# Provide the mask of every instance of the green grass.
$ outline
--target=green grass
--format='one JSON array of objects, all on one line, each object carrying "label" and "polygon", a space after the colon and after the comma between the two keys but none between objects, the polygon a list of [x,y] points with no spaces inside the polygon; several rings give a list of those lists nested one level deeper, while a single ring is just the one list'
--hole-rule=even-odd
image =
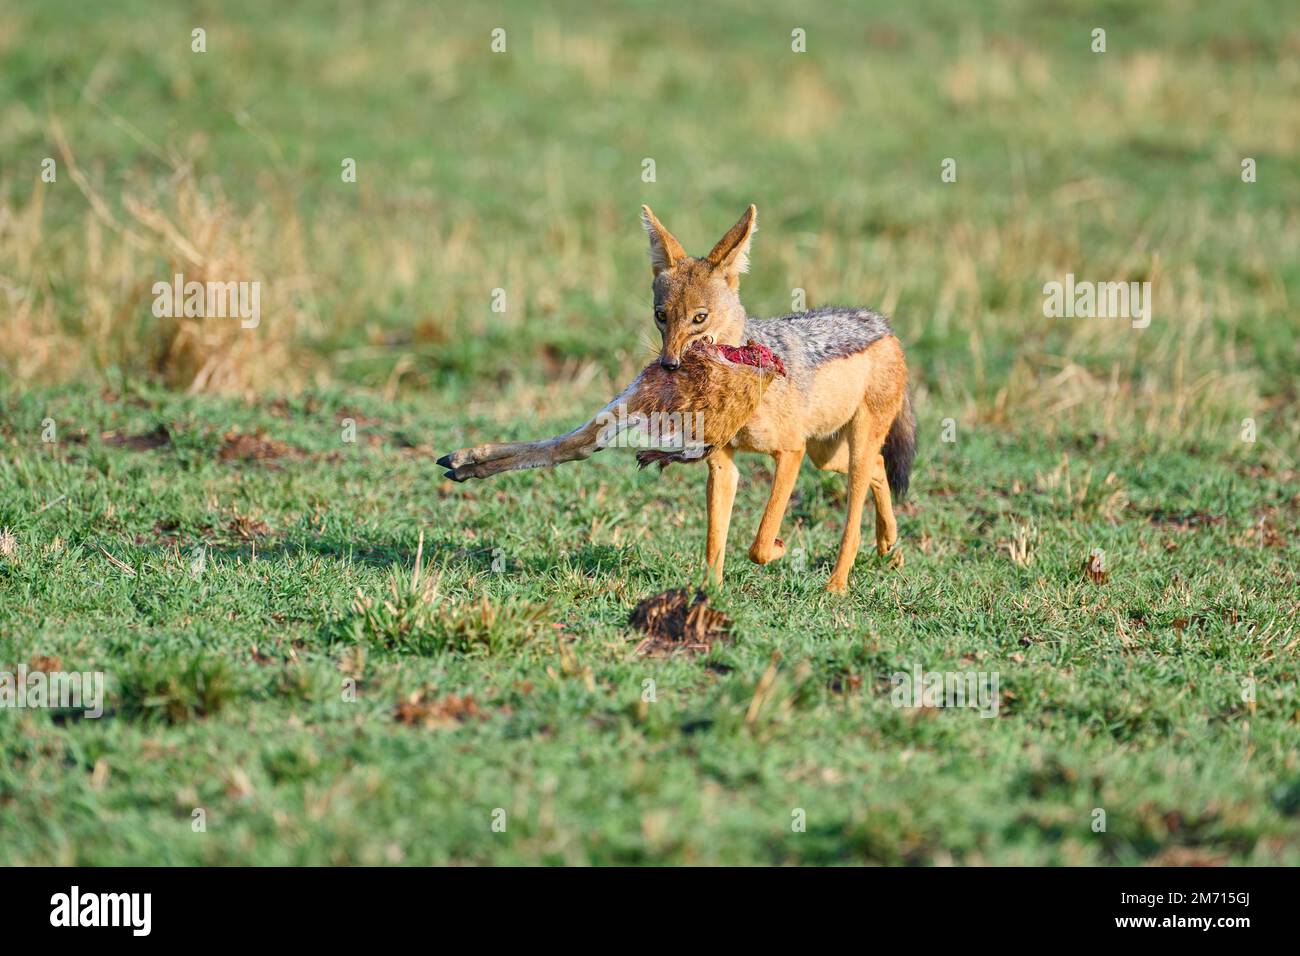
[{"label": "green grass", "polygon": [[[688,580],[703,540],[701,469],[672,468],[659,478],[610,453],[550,475],[520,474],[462,488],[433,478],[426,449],[404,449],[400,435],[459,439],[459,427],[415,405],[364,400],[358,443],[341,443],[342,394],[321,394],[290,409],[142,393],[111,403],[76,389],[20,401],[6,429],[0,500],[18,547],[1,564],[0,663],[57,657],[65,668],[108,673],[108,714],[97,722],[28,711],[1,712],[0,813],[6,862],[872,862],[1101,863],[1183,858],[1295,862],[1299,856],[1295,657],[1300,507],[1292,476],[1257,475],[1222,456],[1071,451],[1072,501],[1051,481],[1060,451],[1028,438],[972,431],[953,445],[927,441],[903,527],[906,566],[899,572],[862,557],[847,598],[823,594],[843,507],[838,479],[801,475],[785,536],[807,561],[751,567],[742,552],[766,489],[754,468],[745,469],[727,586],[716,599],[735,620],[736,639],[704,660],[639,658],[625,618],[638,597]],[[996,720],[968,710],[900,710],[891,706],[889,676],[913,669],[998,671],[1003,701]],[[395,719],[395,705],[412,694],[472,696],[483,715],[449,726],[410,726]],[[222,463],[214,452],[226,430],[261,428],[304,452],[265,463]],[[102,445],[100,433],[148,434],[161,421],[185,440],[143,452]],[[84,423],[87,440],[37,448],[42,416]],[[1001,547],[1019,522],[1039,529],[1030,564],[1018,566]],[[1097,478],[1112,471],[1127,503],[1079,491],[1083,458]],[[773,650],[782,654],[774,688],[751,723],[745,716]],[[435,600],[424,604],[409,583],[420,534]],[[1093,547],[1107,551],[1110,580],[1094,585],[1079,567]],[[190,832],[194,808],[207,810],[207,833]],[[645,680],[655,681],[657,701],[639,708]],[[793,809],[807,812],[807,832],[791,832]],[[1106,833],[1091,832],[1093,809],[1106,810]],[[495,808],[507,811],[506,833],[490,829]],[[1255,706],[1241,699],[1244,679],[1256,681]],[[358,594],[392,612],[359,612]],[[197,546],[206,547],[202,572],[191,569]],[[246,542],[239,518],[262,532]]]},{"label": "green grass", "polygon": [[[1289,67],[1300,39],[1283,3],[1217,9],[1181,4],[812,5],[634,3],[597,17],[578,3],[307,5],[226,4],[193,12],[134,1],[100,9],[58,0],[12,4],[0,16],[0,128],[0,543],[0,672],[42,660],[108,675],[105,717],[0,708],[0,863],[1300,863],[1298,390],[1300,271],[1300,76]],[[843,479],[804,468],[782,533],[792,554],[763,569],[743,559],[766,494],[767,462],[744,458],[726,585],[712,597],[734,621],[734,638],[705,658],[644,659],[626,619],[640,597],[697,580],[705,530],[702,470],[637,471],[629,453],[456,487],[431,459],[469,442],[550,435],[600,408],[651,354],[648,273],[637,208],[647,201],[692,251],[704,252],[752,200],[761,217],[743,300],[757,316],[788,312],[795,287],[814,305],[855,301],[889,310],[907,350],[920,422],[920,453],[901,523],[902,569],[862,554],[845,597],[823,594],[844,513]],[[200,324],[181,334],[151,317],[149,284],[195,266],[189,246],[214,276],[264,281],[263,323],[254,333]],[[1156,295],[1153,324],[1043,318],[1041,286],[1070,272],[1085,280],[1151,279]],[[893,707],[890,676],[913,669],[997,672],[999,713]],[[265,461],[222,460],[227,433],[263,432],[281,453]],[[1106,551],[1109,580],[1088,581],[1081,565],[1094,548]],[[339,181],[342,157],[358,158],[359,183]],[[192,27],[208,29],[208,54],[189,52]],[[59,159],[57,183],[38,182],[43,157]],[[789,53],[792,28],[808,30],[808,54]],[[1240,181],[1241,157],[1258,159],[1259,182]],[[1107,54],[1087,49],[1096,25],[1108,28]],[[958,159],[958,183],[940,183],[939,163]],[[510,36],[505,56],[487,47],[496,26]],[[1007,545],[1024,535],[1032,554],[1016,562]],[[206,359],[220,371],[185,393]],[[507,312],[491,311],[492,289],[507,289]],[[641,181],[642,158],[656,159],[657,182]]]}]

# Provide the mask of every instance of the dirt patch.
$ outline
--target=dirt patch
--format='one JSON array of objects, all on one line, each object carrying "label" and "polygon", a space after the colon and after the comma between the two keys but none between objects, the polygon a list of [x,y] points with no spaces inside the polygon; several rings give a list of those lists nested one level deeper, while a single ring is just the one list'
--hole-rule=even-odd
[{"label": "dirt patch", "polygon": [[222,461],[271,461],[284,457],[295,457],[301,455],[300,451],[284,442],[269,437],[259,428],[255,433],[227,432],[223,437],[223,444],[218,453],[218,459]]},{"label": "dirt patch", "polygon": [[571,371],[570,360],[566,358],[559,348],[552,343],[544,343],[537,350],[548,378],[553,379]]},{"label": "dirt patch", "polygon": [[838,669],[831,677],[829,687],[832,693],[839,695],[859,691],[863,685],[863,677],[855,673]]},{"label": "dirt patch", "polygon": [[1285,484],[1293,483],[1300,479],[1300,470],[1290,469],[1276,469],[1267,464],[1244,467],[1244,473],[1250,478],[1270,478]]},{"label": "dirt patch", "polygon": [[1284,548],[1288,542],[1288,537],[1285,529],[1277,525],[1278,512],[1276,508],[1270,506],[1257,510],[1256,519],[1240,536],[1240,543],[1245,546],[1257,546],[1267,548]]},{"label": "dirt patch", "polygon": [[230,534],[243,540],[250,540],[268,535],[271,529],[266,522],[241,515],[235,515],[228,523],[227,528]]},{"label": "dirt patch", "polygon": [[250,654],[255,663],[261,666],[266,666],[275,663],[276,659],[269,656],[259,650],[258,646],[255,644],[250,647]]},{"label": "dirt patch", "polygon": [[420,441],[415,437],[403,431],[396,431],[388,435],[372,434],[368,436],[370,443],[372,447],[387,446],[392,447],[404,454],[412,454],[432,457],[433,453],[432,445]]},{"label": "dirt patch", "polygon": [[1203,512],[1180,513],[1161,510],[1148,512],[1147,516],[1150,523],[1157,526],[1184,529],[1213,526],[1221,524],[1225,521],[1225,515],[1215,515]]},{"label": "dirt patch", "polygon": [[1190,616],[1180,616],[1170,620],[1170,625],[1177,635],[1181,637],[1186,630],[1210,626],[1217,620],[1228,626],[1234,626],[1240,622],[1242,618],[1241,614],[1234,608],[1225,609],[1208,609]]},{"label": "dirt patch", "polygon": [[707,596],[698,589],[692,594],[686,588],[670,590],[645,598],[634,609],[629,618],[629,625],[648,635],[636,646],[636,652],[652,656],[667,656],[677,653],[699,654],[709,652],[715,642],[726,640],[730,635],[731,621],[725,614],[709,606]]},{"label": "dirt patch", "polygon": [[[173,548],[179,544],[181,527],[176,520],[166,520],[155,523],[152,530],[152,538],[140,533],[136,534],[134,540],[137,545],[158,545],[167,549]],[[198,530],[201,535],[211,529],[204,525]]]},{"label": "dirt patch", "polygon": [[1231,860],[1228,853],[1216,851],[1212,848],[1203,848],[1188,846],[1174,845],[1162,850],[1150,860],[1151,865],[1186,868],[1191,867],[1222,867]]},{"label": "dirt patch", "polygon": [[383,425],[382,419],[365,414],[355,407],[344,405],[333,412],[333,419],[340,424],[345,420],[351,419],[359,429]]},{"label": "dirt patch", "polygon": [[394,718],[400,723],[413,727],[446,728],[486,716],[478,706],[472,695],[448,695],[436,699],[421,692],[415,692],[397,702],[394,711]]},{"label": "dirt patch", "polygon": [[115,431],[102,432],[101,439],[104,444],[113,447],[119,447],[135,451],[144,451],[166,446],[171,443],[171,433],[165,425],[159,425],[150,432],[134,435],[124,435]]},{"label": "dirt patch", "polygon": [[284,397],[277,397],[265,403],[263,407],[272,415],[278,418],[291,418],[296,415],[309,416],[316,414],[321,408],[321,402],[313,395],[308,395],[296,402]]}]

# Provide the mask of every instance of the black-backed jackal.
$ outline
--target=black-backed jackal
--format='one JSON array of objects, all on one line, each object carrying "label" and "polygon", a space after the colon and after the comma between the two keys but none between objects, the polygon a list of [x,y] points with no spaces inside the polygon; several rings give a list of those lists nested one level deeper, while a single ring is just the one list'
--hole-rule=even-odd
[{"label": "black-backed jackal", "polygon": [[[707,564],[717,582],[722,580],[728,531],[738,480],[735,452],[758,452],[774,457],[774,483],[748,557],[763,565],[786,553],[779,530],[805,454],[818,468],[848,474],[848,512],[837,559],[826,589],[843,591],[860,545],[862,516],[868,489],[876,501],[876,551],[888,555],[898,540],[892,497],[902,498],[908,484],[915,448],[915,425],[908,395],[907,370],[901,346],[883,316],[862,308],[827,308],[766,320],[748,318],[738,296],[739,276],[747,270],[749,249],[757,221],[753,204],[704,258],[691,258],[647,206],[642,208],[653,273],[654,317],[662,342],[658,365],[649,367],[605,412],[620,402],[643,408],[677,406],[679,410],[712,409],[717,423],[707,448]],[[455,452],[439,460],[455,481],[587,457],[602,446],[597,418],[567,435],[541,442],[484,445]],[[701,366],[700,352],[710,346],[740,346],[747,343],[764,347],[781,360],[783,374],[766,374],[743,390],[744,400],[729,398],[729,386],[740,372],[723,362]]]}]

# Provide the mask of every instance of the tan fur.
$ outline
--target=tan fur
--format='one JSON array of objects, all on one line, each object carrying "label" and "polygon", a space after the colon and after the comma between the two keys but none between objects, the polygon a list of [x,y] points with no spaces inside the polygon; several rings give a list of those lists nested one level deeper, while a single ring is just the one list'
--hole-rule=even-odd
[{"label": "tan fur", "polygon": [[[810,387],[801,390],[791,379],[777,378],[765,392],[752,419],[738,433],[730,448],[716,450],[709,463],[707,563],[716,581],[722,581],[725,547],[737,479],[734,450],[771,454],[775,463],[773,485],[749,557],[762,565],[786,553],[779,529],[805,453],[821,468],[849,474],[848,513],[837,559],[826,589],[843,591],[860,545],[860,527],[865,496],[870,489],[877,505],[876,540],[878,553],[885,555],[896,545],[897,529],[880,449],[902,407],[907,387],[907,368],[899,341],[887,335],[861,352],[826,362],[816,370]],[[663,344],[661,359],[671,362],[696,339],[705,338],[724,344],[739,345],[746,315],[738,297],[738,277],[747,264],[748,248],[757,221],[753,205],[705,259],[692,259],[646,206],[642,217],[653,223],[652,254],[656,243],[678,250],[665,267],[653,269],[656,318]]]},{"label": "tan fur", "polygon": [[748,268],[748,248],[756,227],[756,209],[752,204],[739,222],[719,242],[706,258],[698,259],[685,256],[680,243],[662,225],[648,206],[643,206],[643,218],[650,236],[650,252],[654,277],[655,320],[662,337],[661,360],[670,364],[677,361],[693,342],[702,339],[729,345],[741,345],[746,315],[738,296],[739,275]]}]

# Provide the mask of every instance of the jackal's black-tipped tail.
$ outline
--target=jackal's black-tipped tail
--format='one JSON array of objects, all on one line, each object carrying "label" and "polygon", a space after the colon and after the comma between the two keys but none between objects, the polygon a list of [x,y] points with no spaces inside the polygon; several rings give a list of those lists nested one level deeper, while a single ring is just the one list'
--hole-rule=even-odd
[{"label": "jackal's black-tipped tail", "polygon": [[887,480],[894,499],[900,502],[906,496],[915,454],[916,427],[909,395],[905,390],[902,407],[891,426],[882,448]]}]

